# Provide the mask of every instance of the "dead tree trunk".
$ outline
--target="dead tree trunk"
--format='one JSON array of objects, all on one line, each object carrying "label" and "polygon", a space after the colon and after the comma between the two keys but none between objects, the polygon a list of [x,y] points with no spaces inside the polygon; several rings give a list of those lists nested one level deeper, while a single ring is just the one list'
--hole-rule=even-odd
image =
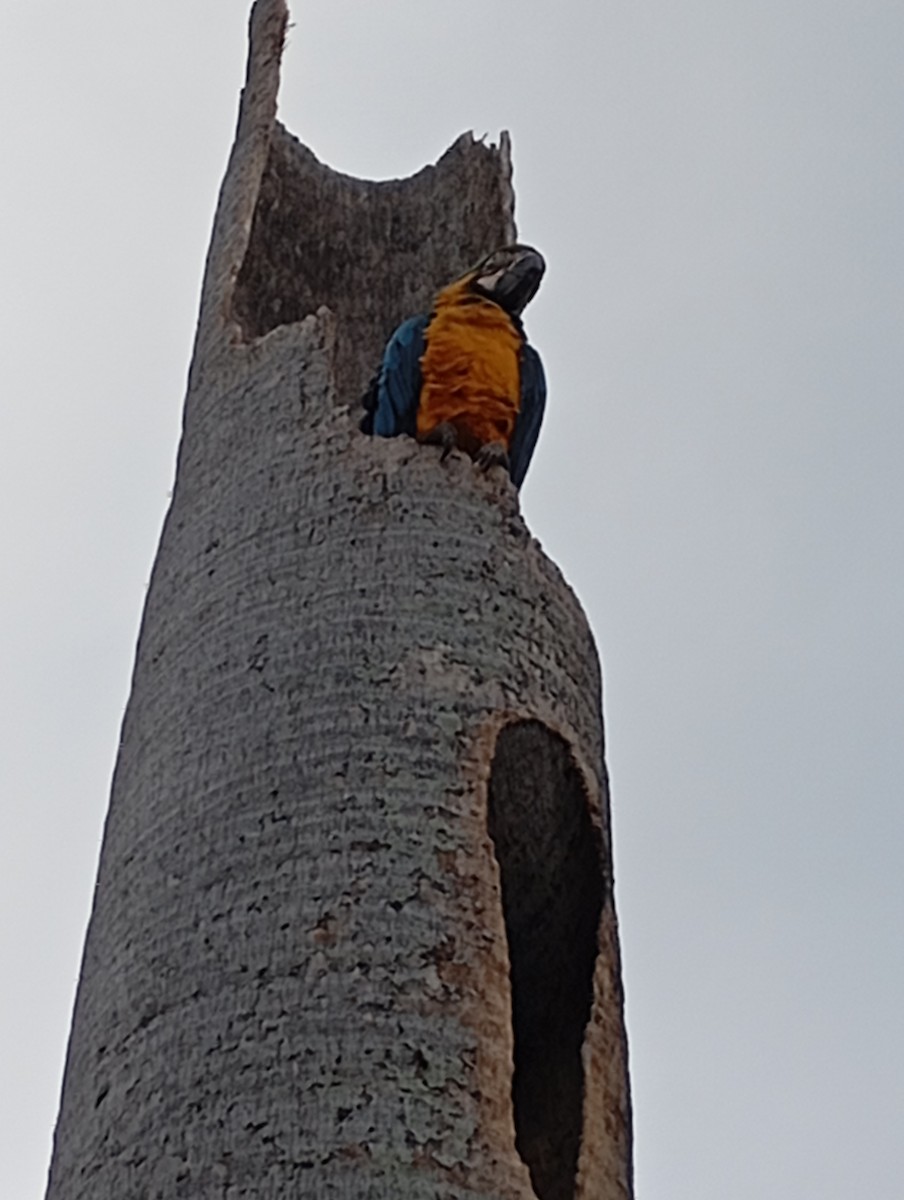
[{"label": "dead tree trunk", "polygon": [[258,0],[252,15],[248,78],[211,240],[174,493],[146,602],[72,1027],[48,1200],[529,1197],[622,1200],[631,1195],[629,1104],[597,658],[587,621],[561,576],[528,535],[509,480],[405,439],[369,440],[357,430],[355,403],[395,322],[427,304],[434,288],[514,232],[508,141],[496,149],[462,137],[436,165],[407,180],[370,184],[329,171],[275,121],[279,61],[287,16],[284,0]]}]

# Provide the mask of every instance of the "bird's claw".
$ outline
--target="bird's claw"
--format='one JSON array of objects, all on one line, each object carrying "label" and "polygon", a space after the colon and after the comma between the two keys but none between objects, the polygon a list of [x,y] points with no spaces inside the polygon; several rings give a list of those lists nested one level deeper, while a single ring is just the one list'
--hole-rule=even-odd
[{"label": "bird's claw", "polygon": [[441,422],[430,431],[423,439],[425,443],[439,445],[443,448],[439,462],[444,462],[452,450],[458,447],[458,435],[455,426],[449,422]]},{"label": "bird's claw", "polygon": [[504,446],[501,442],[495,441],[482,445],[475,457],[475,461],[484,471],[496,466],[502,466],[508,471],[510,467],[509,457]]}]

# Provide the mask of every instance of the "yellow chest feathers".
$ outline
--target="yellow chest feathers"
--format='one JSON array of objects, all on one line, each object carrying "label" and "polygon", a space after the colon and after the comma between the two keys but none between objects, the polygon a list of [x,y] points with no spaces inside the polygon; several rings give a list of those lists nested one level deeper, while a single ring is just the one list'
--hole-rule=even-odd
[{"label": "yellow chest feathers", "polygon": [[440,293],[426,335],[426,349],[421,359],[422,383],[417,420],[417,436],[424,437],[439,424],[447,421],[456,427],[461,447],[471,452],[490,442],[501,442],[508,448],[520,405],[519,358],[523,340],[508,314],[498,305],[471,292],[466,285],[456,284]]}]

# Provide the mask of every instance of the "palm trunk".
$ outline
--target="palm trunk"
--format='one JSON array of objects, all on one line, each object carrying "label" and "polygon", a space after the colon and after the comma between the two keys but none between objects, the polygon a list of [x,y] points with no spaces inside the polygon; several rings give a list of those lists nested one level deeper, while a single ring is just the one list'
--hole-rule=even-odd
[{"label": "palm trunk", "polygon": [[577,600],[525,529],[511,483],[405,439],[372,440],[359,433],[354,405],[396,320],[424,307],[436,286],[514,233],[508,152],[461,138],[439,162],[408,180],[369,184],[331,172],[275,122],[278,65],[287,14],[283,0],[258,0],[252,14],[248,80],[212,235],[174,492],[147,599],[109,809],[66,1066],[47,1200],[467,1197],[622,1199],[631,1196],[629,1103],[596,649]]}]

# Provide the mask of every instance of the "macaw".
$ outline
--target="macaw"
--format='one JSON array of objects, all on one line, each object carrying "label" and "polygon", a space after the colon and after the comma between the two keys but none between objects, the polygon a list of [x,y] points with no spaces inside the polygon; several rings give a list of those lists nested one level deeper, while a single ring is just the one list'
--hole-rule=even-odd
[{"label": "macaw", "polygon": [[546,396],[546,381],[539,356],[527,342],[520,315],[538,289],[545,270],[544,257],[530,246],[515,244],[497,249],[435,296],[431,312],[406,319],[393,333],[386,346],[380,368],[364,399],[366,414],[360,425],[365,432],[388,438],[403,433],[442,447],[441,461],[456,447],[466,452],[484,469],[498,465],[506,467],[516,487],[522,483],[538,437]]}]

